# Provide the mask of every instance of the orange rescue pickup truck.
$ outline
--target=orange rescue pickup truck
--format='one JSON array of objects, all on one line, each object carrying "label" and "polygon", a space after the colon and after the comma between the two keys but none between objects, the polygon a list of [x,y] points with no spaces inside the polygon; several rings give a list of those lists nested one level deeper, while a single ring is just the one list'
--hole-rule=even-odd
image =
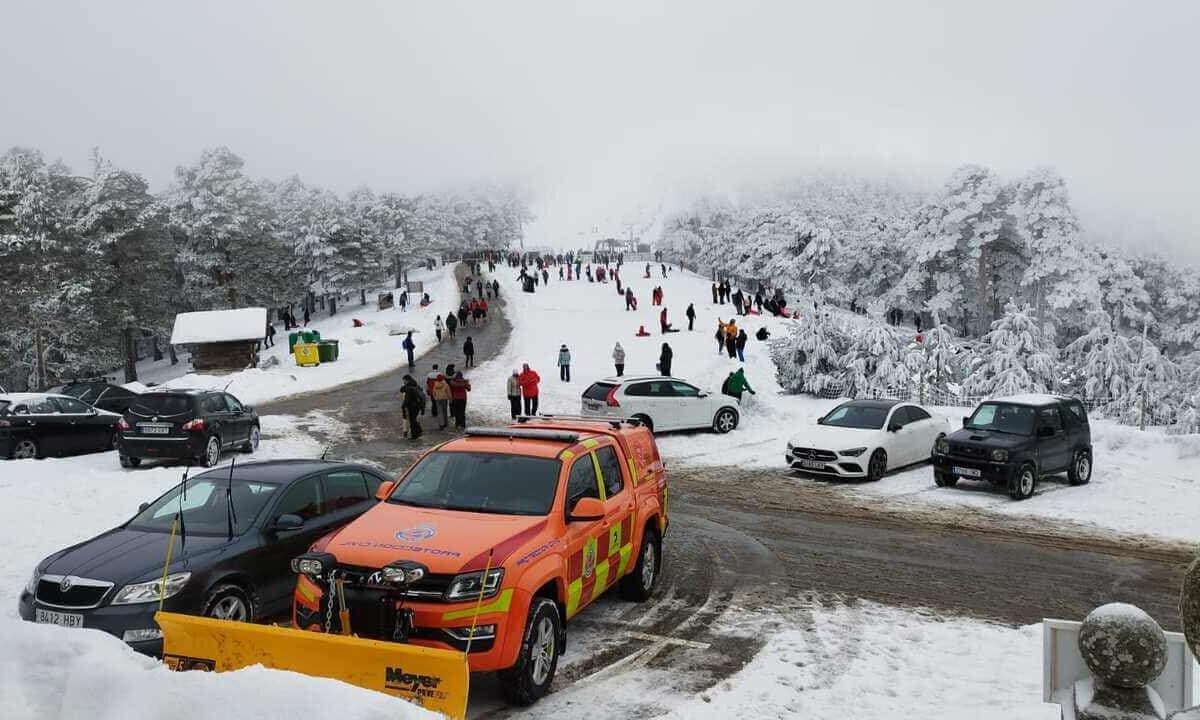
[{"label": "orange rescue pickup truck", "polygon": [[[423,455],[395,482],[380,485],[379,504],[348,525],[318,541],[292,564],[300,571],[294,595],[293,620],[295,627],[320,632],[341,632],[344,617],[356,636],[467,652],[470,671],[497,671],[508,700],[527,705],[548,693],[565,643],[565,623],[613,585],[629,600],[645,601],[653,592],[662,567],[662,540],[668,526],[666,474],[651,432],[636,421],[538,417],[503,428],[468,429],[465,436],[443,443]],[[330,604],[326,590],[335,583],[342,591],[336,602]]]}]

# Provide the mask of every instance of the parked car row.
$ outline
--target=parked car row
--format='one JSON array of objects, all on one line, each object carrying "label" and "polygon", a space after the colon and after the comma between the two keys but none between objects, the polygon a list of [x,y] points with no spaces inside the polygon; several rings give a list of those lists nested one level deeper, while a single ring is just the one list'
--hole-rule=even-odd
[{"label": "parked car row", "polygon": [[1070,485],[1088,484],[1092,473],[1092,448],[1089,419],[1082,403],[1076,399],[1048,395],[1023,395],[984,401],[962,423],[962,428],[952,431],[948,420],[918,405],[894,400],[855,400],[842,403],[816,421],[817,426],[798,434],[787,446],[785,461],[793,470],[824,476],[879,481],[887,472],[931,461],[937,487],[954,487],[960,480],[985,481],[1005,489],[1014,500],[1026,499],[1034,495],[1037,482],[1048,475],[1066,474]]}]

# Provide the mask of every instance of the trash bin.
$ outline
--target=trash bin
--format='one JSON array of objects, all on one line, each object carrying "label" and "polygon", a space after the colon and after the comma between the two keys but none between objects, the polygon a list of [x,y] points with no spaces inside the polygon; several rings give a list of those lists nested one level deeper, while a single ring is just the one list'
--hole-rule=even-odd
[{"label": "trash bin", "polygon": [[317,343],[320,339],[320,335],[318,331],[312,330],[304,330],[300,332],[301,342],[306,343]]},{"label": "trash bin", "polygon": [[320,340],[317,344],[320,362],[332,362],[338,360],[339,348],[338,340]]},{"label": "trash bin", "polygon": [[288,336],[288,341],[289,353],[293,353],[295,346],[300,340],[300,333],[296,332],[290,332]]},{"label": "trash bin", "polygon": [[302,366],[319,365],[321,361],[319,353],[318,345],[314,343],[297,343],[294,348],[294,353],[296,364]]}]

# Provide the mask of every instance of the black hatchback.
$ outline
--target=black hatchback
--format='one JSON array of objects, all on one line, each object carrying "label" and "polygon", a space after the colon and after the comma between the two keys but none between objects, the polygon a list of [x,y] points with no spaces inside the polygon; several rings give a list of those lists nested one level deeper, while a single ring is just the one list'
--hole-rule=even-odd
[{"label": "black hatchback", "polygon": [[78,381],[69,383],[63,386],[59,393],[74,397],[98,409],[120,414],[125,412],[138,394],[123,387],[100,380],[96,381]]},{"label": "black hatchback", "polygon": [[[295,578],[289,563],[323,535],[355,519],[375,504],[379,484],[386,479],[380,471],[360,465],[318,460],[279,460],[244,464],[205,472],[178,486],[142,508],[131,520],[94,538],[51,555],[39,564],[19,598],[19,614],[26,620],[107,631],[144,653],[161,654],[161,633],[153,618],[162,596],[164,610],[241,621],[259,621],[285,616],[290,609]],[[173,547],[164,585],[164,564],[170,543]]]},{"label": "black hatchback", "polygon": [[196,460],[205,468],[217,465],[223,451],[233,449],[253,452],[258,448],[260,437],[259,417],[252,407],[244,405],[233,396],[222,391],[181,389],[152,391],[139,395],[130,405],[120,422],[119,459],[122,467],[138,467],[144,459]]}]

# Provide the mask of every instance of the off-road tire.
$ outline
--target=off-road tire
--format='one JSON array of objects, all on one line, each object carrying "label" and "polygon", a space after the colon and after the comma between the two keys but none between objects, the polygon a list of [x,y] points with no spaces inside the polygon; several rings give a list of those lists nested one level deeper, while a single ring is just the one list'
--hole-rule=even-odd
[{"label": "off-road tire", "polygon": [[[657,530],[652,527],[645,529],[635,566],[630,573],[621,579],[619,586],[620,595],[625,599],[636,602],[644,602],[651,597],[661,574],[662,562],[661,542]],[[647,561],[651,565],[647,574]]]},{"label": "off-road tire", "polygon": [[[504,696],[512,705],[526,706],[532,704],[547,694],[553,681],[565,637],[558,607],[552,599],[536,596],[532,601],[527,618],[522,642],[516,662],[513,666],[497,673]],[[536,663],[535,653],[545,648],[536,647],[544,620],[548,621],[552,630],[552,645],[550,649],[549,668],[539,683],[535,678]]]},{"label": "off-road tire", "polygon": [[[257,613],[252,594],[246,592],[242,587],[232,584],[220,584],[211,590],[204,602],[202,615],[206,617],[247,622],[254,622],[257,617]],[[244,615],[230,616],[225,611],[236,604],[240,606]]]},{"label": "off-road tire", "polygon": [[1037,479],[1037,472],[1033,465],[1029,463],[1025,463],[1019,467],[1017,471],[1010,480],[1008,489],[1010,497],[1015,500],[1024,500],[1032,497],[1035,492]]},{"label": "off-road tire", "polygon": [[1090,450],[1080,450],[1075,453],[1067,473],[1069,484],[1073,486],[1085,485],[1090,482],[1092,471],[1092,458]]},{"label": "off-road tire", "polygon": [[739,421],[739,415],[734,409],[726,407],[720,409],[716,414],[713,421],[713,430],[719,434],[725,434],[737,428]]},{"label": "off-road tire", "polygon": [[120,466],[126,468],[135,468],[140,466],[142,459],[139,457],[134,457],[123,455],[119,455]]},{"label": "off-road tire", "polygon": [[872,481],[879,481],[887,471],[887,453],[882,449],[876,449],[871,455],[868,464],[867,480]]},{"label": "off-road tire", "polygon": [[950,473],[944,473],[935,471],[934,474],[935,483],[937,487],[955,487],[958,481],[958,477]]},{"label": "off-road tire", "polygon": [[[204,449],[198,459],[200,464],[204,467],[213,467],[219,463],[221,451],[221,442],[218,436],[214,435],[210,435],[207,440]],[[215,442],[216,448],[216,453],[212,452],[212,447]]]},{"label": "off-road tire", "polygon": [[242,451],[246,453],[254,453],[260,445],[261,433],[259,426],[255,425],[251,430],[247,441],[242,447]]}]

